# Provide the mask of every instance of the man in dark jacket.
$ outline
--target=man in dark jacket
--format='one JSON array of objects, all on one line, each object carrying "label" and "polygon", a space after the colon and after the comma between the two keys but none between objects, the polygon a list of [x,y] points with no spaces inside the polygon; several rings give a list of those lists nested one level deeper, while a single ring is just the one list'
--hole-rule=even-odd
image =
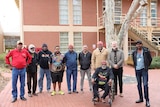
[{"label": "man in dark jacket", "polygon": [[80,85],[81,89],[81,91],[83,91],[83,87],[84,81],[85,73],[87,74],[90,90],[91,92],[92,90],[91,75],[91,58],[92,54],[88,51],[88,46],[86,45],[83,46],[83,51],[79,53],[79,57],[78,57],[80,65],[80,69],[81,79]]},{"label": "man in dark jacket", "polygon": [[149,48],[143,47],[142,41],[138,40],[136,43],[136,49],[133,53],[132,56],[134,64],[136,76],[138,84],[137,86],[139,94],[139,100],[136,101],[136,103],[140,103],[143,102],[142,84],[142,78],[143,78],[144,94],[146,101],[146,107],[150,107],[149,99],[148,86],[148,67],[150,66],[152,59],[150,52],[148,49]]},{"label": "man in dark jacket", "polygon": [[109,92],[109,85],[111,85],[112,81],[114,78],[113,74],[112,69],[111,70],[108,66],[107,68],[107,64],[105,60],[101,62],[101,67],[97,68],[95,72],[92,77],[93,89],[93,95],[94,95],[93,99],[94,101],[98,101],[99,97],[98,90],[98,88],[102,88],[104,91],[103,95],[101,97],[103,103],[107,102],[105,100],[105,99]]},{"label": "man in dark jacket", "polygon": [[49,68],[49,67],[52,62],[51,58],[52,52],[48,50],[48,48],[47,44],[43,44],[42,46],[42,50],[38,53],[38,62],[40,66],[40,75],[38,83],[39,83],[39,92],[41,93],[43,89],[43,82],[44,74],[46,74],[47,84],[47,91],[50,92],[51,82],[51,74]]},{"label": "man in dark jacket", "polygon": [[[37,53],[35,51],[35,46],[32,44],[31,43],[28,47],[28,50],[31,56],[32,56],[32,60],[30,64],[28,65],[26,69],[27,73],[27,78],[28,92],[28,96],[31,97],[32,97],[32,94],[34,95],[35,96],[39,95],[37,93],[36,95],[37,81],[37,63],[38,65],[37,60]],[[32,93],[31,92],[31,86],[32,88]],[[32,84],[32,82],[33,83],[33,87]],[[32,81],[33,79],[33,82]]]}]

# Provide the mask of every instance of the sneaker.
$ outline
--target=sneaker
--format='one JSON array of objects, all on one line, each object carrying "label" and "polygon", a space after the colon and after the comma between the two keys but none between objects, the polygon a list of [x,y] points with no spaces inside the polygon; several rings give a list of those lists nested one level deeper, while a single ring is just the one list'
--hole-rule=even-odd
[{"label": "sneaker", "polygon": [[64,95],[64,92],[62,91],[57,92],[61,95]]},{"label": "sneaker", "polygon": [[121,92],[119,96],[122,97],[123,97],[123,94]]},{"label": "sneaker", "polygon": [[53,96],[57,93],[55,91],[52,91],[51,96]]},{"label": "sneaker", "polygon": [[99,100],[99,98],[97,97],[95,98],[93,98],[94,103],[95,102],[98,102]]},{"label": "sneaker", "polygon": [[101,99],[102,103],[106,103],[105,99],[103,98]]},{"label": "sneaker", "polygon": [[28,97],[32,97],[32,94],[30,93],[28,93]]},{"label": "sneaker", "polygon": [[71,94],[71,91],[68,91],[68,94]]},{"label": "sneaker", "polygon": [[38,96],[38,94],[36,93],[34,93],[31,95]]},{"label": "sneaker", "polygon": [[73,93],[77,93],[79,92],[75,90],[74,92],[73,90]]},{"label": "sneaker", "polygon": [[83,89],[80,90],[83,91]]}]

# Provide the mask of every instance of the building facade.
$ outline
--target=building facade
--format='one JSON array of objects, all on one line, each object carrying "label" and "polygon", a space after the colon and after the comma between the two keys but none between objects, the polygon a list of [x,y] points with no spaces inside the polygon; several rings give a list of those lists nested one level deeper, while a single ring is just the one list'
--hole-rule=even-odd
[{"label": "building facade", "polygon": [[[21,28],[21,39],[24,41],[25,45],[29,45],[31,43],[35,44],[36,47],[41,47],[42,43],[47,43],[51,51],[53,51],[56,45],[60,45],[63,53],[67,51],[68,44],[73,44],[77,52],[81,51],[82,45],[87,44],[90,51],[93,51],[98,40],[102,40],[101,41],[105,42],[104,17],[105,4],[105,0],[33,0],[14,0],[18,3],[21,14],[21,19],[22,24]],[[160,2],[157,0],[148,0],[148,4],[138,17],[132,21],[125,41],[128,48],[126,51],[126,56],[131,53],[134,48],[134,43],[137,39],[141,39],[147,47],[149,47],[156,55],[160,42],[160,27],[159,29]],[[115,0],[115,11],[114,15],[115,27],[115,32],[118,34],[119,31],[124,18],[128,11],[133,0]],[[147,38],[147,43],[146,41]]]}]

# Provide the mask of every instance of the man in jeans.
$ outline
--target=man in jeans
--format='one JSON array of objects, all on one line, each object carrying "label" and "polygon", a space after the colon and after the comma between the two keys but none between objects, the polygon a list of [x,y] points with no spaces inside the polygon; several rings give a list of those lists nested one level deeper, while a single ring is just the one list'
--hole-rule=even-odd
[{"label": "man in jeans", "polygon": [[51,82],[51,74],[49,68],[49,67],[52,62],[51,58],[52,52],[49,51],[48,48],[47,44],[43,44],[42,46],[42,50],[38,53],[38,62],[40,66],[40,75],[38,83],[40,84],[38,84],[39,86],[39,93],[42,93],[43,87],[43,82],[44,74],[46,74],[47,84],[47,91],[50,92]]},{"label": "man in jeans", "polygon": [[79,57],[78,57],[80,65],[80,69],[81,79],[80,85],[81,89],[81,91],[83,91],[83,87],[84,81],[85,73],[87,74],[90,90],[91,92],[92,90],[91,75],[91,58],[92,54],[88,51],[88,47],[89,46],[85,45],[84,44],[82,52],[79,53]]},{"label": "man in jeans", "polygon": [[134,64],[136,77],[137,79],[138,84],[137,85],[139,95],[139,99],[135,102],[138,103],[144,102],[143,101],[142,85],[142,81],[143,83],[144,94],[146,102],[146,107],[150,107],[149,98],[148,83],[148,68],[150,65],[152,61],[152,59],[149,49],[145,47],[143,47],[142,41],[138,40],[136,43],[136,48],[133,53],[132,56]]},{"label": "man in jeans", "polygon": [[[16,101],[17,101],[17,84],[18,76],[20,76],[20,99],[24,101],[27,99],[24,96],[25,92],[24,88],[25,84],[25,78],[26,66],[30,63],[32,58],[30,54],[24,49],[23,48],[23,43],[21,41],[17,41],[17,48],[14,49],[9,52],[6,56],[6,65],[7,63],[12,71],[12,94],[13,96],[12,103]],[[10,62],[10,57],[12,58],[12,62]]]}]

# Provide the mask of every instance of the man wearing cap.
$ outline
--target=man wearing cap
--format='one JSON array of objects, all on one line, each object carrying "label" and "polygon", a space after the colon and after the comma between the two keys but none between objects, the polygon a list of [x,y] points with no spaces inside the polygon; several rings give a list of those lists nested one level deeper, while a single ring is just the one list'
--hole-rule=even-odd
[{"label": "man wearing cap", "polygon": [[115,95],[117,95],[117,81],[119,81],[119,91],[120,95],[118,96],[123,97],[122,93],[123,91],[123,83],[122,79],[123,75],[123,68],[124,58],[124,54],[122,50],[120,49],[118,49],[117,42],[118,41],[113,41],[112,44],[112,49],[108,56],[108,62],[110,65],[112,69],[114,76],[114,80],[115,86],[114,84],[115,88]]},{"label": "man wearing cap", "polygon": [[[28,47],[28,50],[31,56],[32,56],[32,60],[30,64],[28,65],[26,70],[27,72],[27,80],[28,92],[28,96],[31,97],[32,97],[32,95],[36,96],[39,94],[36,94],[37,82],[37,67],[38,63],[37,58],[37,53],[35,51],[35,46],[32,44],[31,43]],[[31,89],[32,87],[32,91]]]},{"label": "man wearing cap", "polygon": [[[25,78],[26,66],[30,63],[32,58],[30,54],[24,49],[23,48],[23,43],[21,41],[17,41],[17,47],[9,52],[6,56],[6,65],[7,63],[12,71],[12,94],[13,98],[12,99],[12,103],[16,101],[17,99],[17,84],[18,76],[20,76],[20,99],[24,101],[27,99],[24,96],[25,92],[24,88],[25,84]],[[10,61],[10,58],[12,58],[12,61]]]},{"label": "man wearing cap", "polygon": [[47,84],[47,91],[50,92],[51,82],[51,74],[49,68],[49,67],[52,62],[51,58],[52,52],[48,50],[48,48],[47,44],[43,44],[42,46],[42,50],[38,53],[38,59],[37,57],[38,61],[39,66],[40,64],[39,78],[38,82],[39,88],[39,93],[42,93],[43,87],[43,82],[44,74],[46,74]]},{"label": "man wearing cap", "polygon": [[100,40],[97,44],[97,48],[93,51],[92,56],[91,60],[92,58],[92,66],[94,70],[99,67],[101,66],[101,61],[103,60],[107,60],[108,54],[108,52],[106,48],[104,47],[103,46],[103,42],[101,41]]},{"label": "man wearing cap", "polygon": [[146,107],[150,107],[149,98],[148,82],[148,68],[150,65],[152,61],[152,59],[149,49],[145,47],[143,47],[142,41],[138,40],[136,43],[136,48],[132,54],[133,62],[134,62],[135,72],[137,80],[137,84],[138,82],[137,86],[139,95],[139,99],[135,102],[138,103],[144,102],[143,101],[142,85],[142,79],[143,81],[144,97],[145,97],[146,103]]},{"label": "man wearing cap", "polygon": [[102,96],[101,97],[102,102],[104,103],[106,102],[105,99],[109,92],[109,84],[110,86],[114,77],[112,72],[112,68],[111,70],[107,65],[107,64],[106,60],[102,60],[104,61],[101,61],[101,67],[98,67],[94,73],[92,77],[93,89],[93,96],[94,94],[93,99],[94,101],[98,101],[99,99],[98,89],[101,88],[105,91],[104,92]]},{"label": "man wearing cap", "polygon": [[66,51],[64,58],[64,61],[66,65],[67,71],[66,69],[67,84],[68,90],[68,94],[71,94],[71,77],[73,77],[73,88],[72,89],[73,93],[78,93],[77,88],[77,53],[72,49],[74,49],[73,45],[69,45],[68,48],[69,49],[67,53]]}]

